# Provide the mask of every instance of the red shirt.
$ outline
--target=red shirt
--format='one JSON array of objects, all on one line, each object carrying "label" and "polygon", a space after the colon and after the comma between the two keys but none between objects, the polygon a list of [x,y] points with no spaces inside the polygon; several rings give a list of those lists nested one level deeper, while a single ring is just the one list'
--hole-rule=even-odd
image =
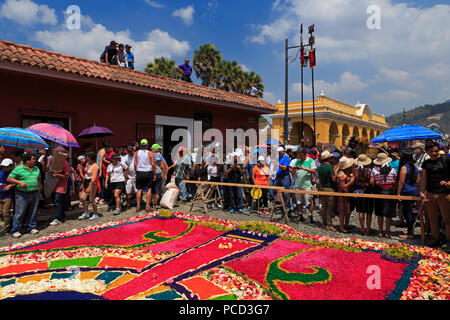
[{"label": "red shirt", "polygon": [[67,193],[69,174],[70,176],[71,171],[69,163],[66,161],[65,161],[63,170],[62,174],[66,175],[67,176],[63,178],[59,178],[59,180],[55,190],[56,193],[62,194],[66,194]]}]

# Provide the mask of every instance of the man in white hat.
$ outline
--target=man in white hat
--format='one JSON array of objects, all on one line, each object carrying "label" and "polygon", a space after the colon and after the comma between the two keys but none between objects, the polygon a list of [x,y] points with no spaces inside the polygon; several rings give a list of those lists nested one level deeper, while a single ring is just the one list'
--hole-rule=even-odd
[{"label": "man in white hat", "polygon": [[[296,176],[295,185],[295,190],[301,190],[312,191],[313,183],[313,176],[316,172],[317,167],[313,159],[308,157],[307,156],[307,151],[303,148],[297,151],[297,155],[298,157],[294,163],[291,162],[291,167],[293,172]],[[303,205],[307,208],[309,216],[309,222],[313,224],[313,199],[312,195],[308,194],[297,194],[296,197],[298,209],[299,217],[299,221],[304,221],[303,212]]]},{"label": "man in white hat", "polygon": [[9,233],[11,226],[12,222],[12,218],[11,211],[13,200],[12,200],[14,184],[9,184],[7,181],[8,176],[14,167],[14,162],[10,159],[6,158],[1,162],[0,169],[0,213],[3,217],[4,223],[4,227],[3,232]]},{"label": "man in white hat", "polygon": [[[333,188],[336,181],[336,174],[333,167],[330,162],[333,155],[328,151],[324,151],[321,155],[321,164],[318,169],[319,178],[320,184],[319,191],[328,192],[335,192],[334,188]],[[319,198],[322,204],[321,214],[322,218],[323,228],[329,231],[337,232],[337,231],[332,224],[334,210],[335,200],[335,196],[327,196],[321,195]]]},{"label": "man in white hat", "polygon": [[413,145],[414,151],[414,156],[413,156],[416,166],[419,170],[419,174],[420,172],[421,174],[423,162],[427,160],[431,158],[430,157],[425,151],[425,145],[421,143],[416,143],[418,144]]}]

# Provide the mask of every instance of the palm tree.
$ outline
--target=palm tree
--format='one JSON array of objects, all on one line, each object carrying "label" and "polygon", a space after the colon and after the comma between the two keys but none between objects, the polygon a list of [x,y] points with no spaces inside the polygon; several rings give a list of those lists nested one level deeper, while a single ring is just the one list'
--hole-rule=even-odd
[{"label": "palm tree", "polygon": [[259,75],[254,72],[245,72],[242,78],[241,79],[242,83],[241,86],[244,90],[239,92],[242,92],[240,93],[247,94],[251,84],[254,86],[258,89],[258,96],[262,98],[263,97],[264,87],[263,82],[262,84],[262,79]]},{"label": "palm tree", "polygon": [[239,92],[240,80],[243,75],[243,71],[239,64],[235,61],[229,61],[221,60],[217,66],[214,70],[212,78],[212,84],[217,88],[226,91],[232,91]]},{"label": "palm tree", "polygon": [[215,46],[210,44],[203,44],[199,49],[194,52],[193,64],[193,68],[195,72],[197,78],[201,78],[203,86],[208,86],[213,85],[212,81],[214,70],[223,58],[219,50],[217,50]]},{"label": "palm tree", "polygon": [[181,79],[182,74],[178,71],[174,60],[171,60],[164,57],[160,57],[162,58],[155,58],[154,62],[152,63],[148,63],[145,69],[145,73],[146,72],[153,75],[163,76],[175,79]]}]

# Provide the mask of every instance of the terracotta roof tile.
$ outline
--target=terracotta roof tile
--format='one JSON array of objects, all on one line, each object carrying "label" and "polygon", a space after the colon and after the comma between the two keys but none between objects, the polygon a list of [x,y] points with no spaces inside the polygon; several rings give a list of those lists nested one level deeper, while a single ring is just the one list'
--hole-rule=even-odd
[{"label": "terracotta roof tile", "polygon": [[30,47],[30,46],[17,44],[7,41],[0,41],[0,61],[8,61],[12,63],[28,64],[33,66],[37,66],[42,69],[53,69],[63,72],[77,74],[81,77],[87,78],[91,77],[116,82],[125,83],[136,86],[181,94],[183,95],[200,97],[211,100],[241,105],[266,111],[276,111],[277,108],[266,102],[261,99],[248,96],[232,92],[227,92],[213,88],[185,82],[184,81],[157,76],[134,70],[127,69],[117,66],[106,65],[98,62],[50,51]]}]

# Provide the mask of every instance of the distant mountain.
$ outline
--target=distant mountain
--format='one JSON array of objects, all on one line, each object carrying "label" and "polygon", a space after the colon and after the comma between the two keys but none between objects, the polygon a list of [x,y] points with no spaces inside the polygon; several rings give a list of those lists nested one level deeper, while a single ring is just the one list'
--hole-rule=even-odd
[{"label": "distant mountain", "polygon": [[[406,124],[413,124],[425,126],[435,123],[439,125],[443,133],[450,134],[450,100],[446,101],[446,102],[433,105],[425,105],[406,112]],[[386,118],[387,123],[392,126],[399,126],[404,124],[403,116],[403,112],[401,112],[390,116]]]}]

